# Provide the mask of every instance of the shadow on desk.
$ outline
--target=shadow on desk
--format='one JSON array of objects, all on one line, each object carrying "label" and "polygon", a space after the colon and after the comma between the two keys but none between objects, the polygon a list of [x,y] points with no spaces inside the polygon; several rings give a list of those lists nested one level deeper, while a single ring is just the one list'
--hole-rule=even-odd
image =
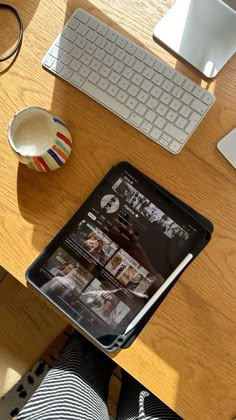
[{"label": "shadow on desk", "polygon": [[[155,170],[157,179],[168,188],[171,182],[162,171],[163,167],[171,167],[173,178],[183,166],[190,153],[195,153],[200,159],[200,152],[197,148],[197,133],[190,141],[196,143],[190,150],[187,144],[183,153],[177,156],[171,155],[94,101],[59,78],[55,78],[55,83],[51,107],[51,111],[62,118],[71,130],[73,141],[73,150],[70,160],[58,171],[46,174],[37,173],[20,164],[18,170],[18,204],[22,217],[34,227],[32,246],[40,252],[73,214],[92,191],[111,166],[122,160],[127,160],[135,166],[144,161],[147,175],[151,172],[157,156],[163,164]],[[195,382],[201,396],[206,392],[206,403],[215,404],[214,389],[206,378],[207,362],[202,355],[208,354],[209,358],[216,353],[227,354],[227,345],[218,334],[217,316],[213,319],[210,315],[218,308],[208,308],[203,297],[194,292],[194,288],[180,281],[177,283],[178,291],[174,301],[171,296],[176,292],[172,290],[160,308],[165,324],[160,326],[158,312],[151,319],[138,338],[148,349],[154,352],[174,370],[180,368],[176,372],[177,380],[174,409],[181,414],[181,408],[184,404],[191,406],[193,401],[182,401],[182,396],[188,394],[186,390],[191,382]],[[105,16],[102,12],[87,1],[68,0],[65,22],[77,7],[82,7],[108,23],[123,34],[134,40],[129,34]],[[195,361],[192,355],[192,342],[191,345],[191,358],[188,353],[188,338],[193,336],[193,324],[195,329]],[[177,62],[176,69],[190,77],[190,71],[181,62]],[[219,117],[227,120],[228,126],[230,118],[227,119],[227,104],[225,110],[219,110]],[[146,378],[145,386],[154,391],[153,378]],[[175,321],[180,327],[179,331],[172,331],[173,320],[170,315],[175,316]],[[173,300],[171,315],[164,309],[168,306]],[[216,371],[211,371],[212,380],[217,382]],[[42,69],[46,78],[56,77]],[[201,83],[200,77],[195,73],[194,81]],[[169,336],[177,338],[175,342],[169,342]],[[226,369],[222,362],[222,367],[215,366],[215,369]],[[197,404],[198,396],[194,395],[194,404]],[[192,307],[198,308],[198,312],[193,311]],[[212,139],[208,147],[212,149]],[[158,367],[154,366],[154,371],[158,371]],[[224,384],[217,384],[224,389]],[[157,359],[153,358],[154,365]],[[136,379],[140,380],[137,373]],[[202,124],[208,124],[204,120]],[[50,44],[44,48],[49,48]],[[180,335],[184,330],[184,335]]]}]

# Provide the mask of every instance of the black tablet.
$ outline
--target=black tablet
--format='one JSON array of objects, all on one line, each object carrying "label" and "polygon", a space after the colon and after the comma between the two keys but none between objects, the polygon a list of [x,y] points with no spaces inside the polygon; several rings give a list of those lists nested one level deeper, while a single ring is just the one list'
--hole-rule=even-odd
[{"label": "black tablet", "polygon": [[180,274],[211,238],[212,224],[188,206],[126,162],[122,162],[113,167],[90,196],[26,272],[27,281],[37,289],[81,329],[100,345],[108,350],[112,351],[123,345],[128,337],[135,332],[152,311],[161,296],[169,290]]}]

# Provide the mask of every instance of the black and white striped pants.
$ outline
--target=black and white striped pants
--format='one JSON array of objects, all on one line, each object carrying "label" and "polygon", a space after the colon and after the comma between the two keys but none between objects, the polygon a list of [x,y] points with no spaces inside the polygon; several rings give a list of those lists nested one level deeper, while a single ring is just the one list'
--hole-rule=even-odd
[{"label": "black and white striped pants", "polygon": [[[105,355],[84,338],[77,333],[70,340],[58,360],[48,373],[40,386],[16,418],[18,420],[109,420],[107,405],[107,397],[110,377],[115,364]],[[182,419],[127,373],[123,372],[122,386],[117,411],[117,419],[122,420],[168,420],[171,419],[178,420]]]}]

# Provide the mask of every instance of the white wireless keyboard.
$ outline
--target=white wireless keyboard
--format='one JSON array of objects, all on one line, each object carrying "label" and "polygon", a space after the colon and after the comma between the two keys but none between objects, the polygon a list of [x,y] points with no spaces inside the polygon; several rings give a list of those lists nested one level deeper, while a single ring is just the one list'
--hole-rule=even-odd
[{"label": "white wireless keyboard", "polygon": [[210,93],[147,51],[82,9],[77,9],[67,23],[43,59],[42,65],[95,100],[170,152],[175,154],[179,153],[214,102],[215,97]]}]

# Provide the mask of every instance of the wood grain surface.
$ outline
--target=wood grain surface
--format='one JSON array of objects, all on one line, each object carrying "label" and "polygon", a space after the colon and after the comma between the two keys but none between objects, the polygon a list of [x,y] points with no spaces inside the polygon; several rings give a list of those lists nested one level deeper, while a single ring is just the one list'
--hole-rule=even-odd
[{"label": "wood grain surface", "polygon": [[[236,125],[236,56],[232,57],[213,82],[204,81],[198,73],[169,54],[152,40],[152,31],[157,22],[174,2],[173,0],[112,0],[67,0],[37,0],[27,1],[13,0],[12,4],[16,6],[22,15],[25,29],[23,43],[20,53],[14,62],[0,64],[0,134],[1,148],[0,171],[0,195],[1,209],[0,232],[0,264],[25,285],[25,270],[37,255],[77,209],[106,173],[111,166],[122,160],[128,161],[214,222],[215,229],[211,242],[187,270],[131,347],[114,356],[116,362],[123,367],[186,419],[217,420],[231,420],[236,413],[235,318],[236,311],[235,286],[236,262],[236,187],[235,171],[216,149],[217,142]],[[41,59],[68,18],[77,7],[82,7],[136,41],[215,94],[216,102],[181,153],[175,156],[170,154],[73,87],[44,70],[41,65]],[[73,151],[69,162],[58,171],[48,174],[39,174],[18,163],[8,146],[6,138],[7,125],[15,111],[28,105],[38,105],[51,110],[65,121],[70,128],[73,139]],[[14,40],[12,29],[8,23],[4,12],[0,11],[0,40],[4,35],[4,42],[0,50],[2,55]]]}]

